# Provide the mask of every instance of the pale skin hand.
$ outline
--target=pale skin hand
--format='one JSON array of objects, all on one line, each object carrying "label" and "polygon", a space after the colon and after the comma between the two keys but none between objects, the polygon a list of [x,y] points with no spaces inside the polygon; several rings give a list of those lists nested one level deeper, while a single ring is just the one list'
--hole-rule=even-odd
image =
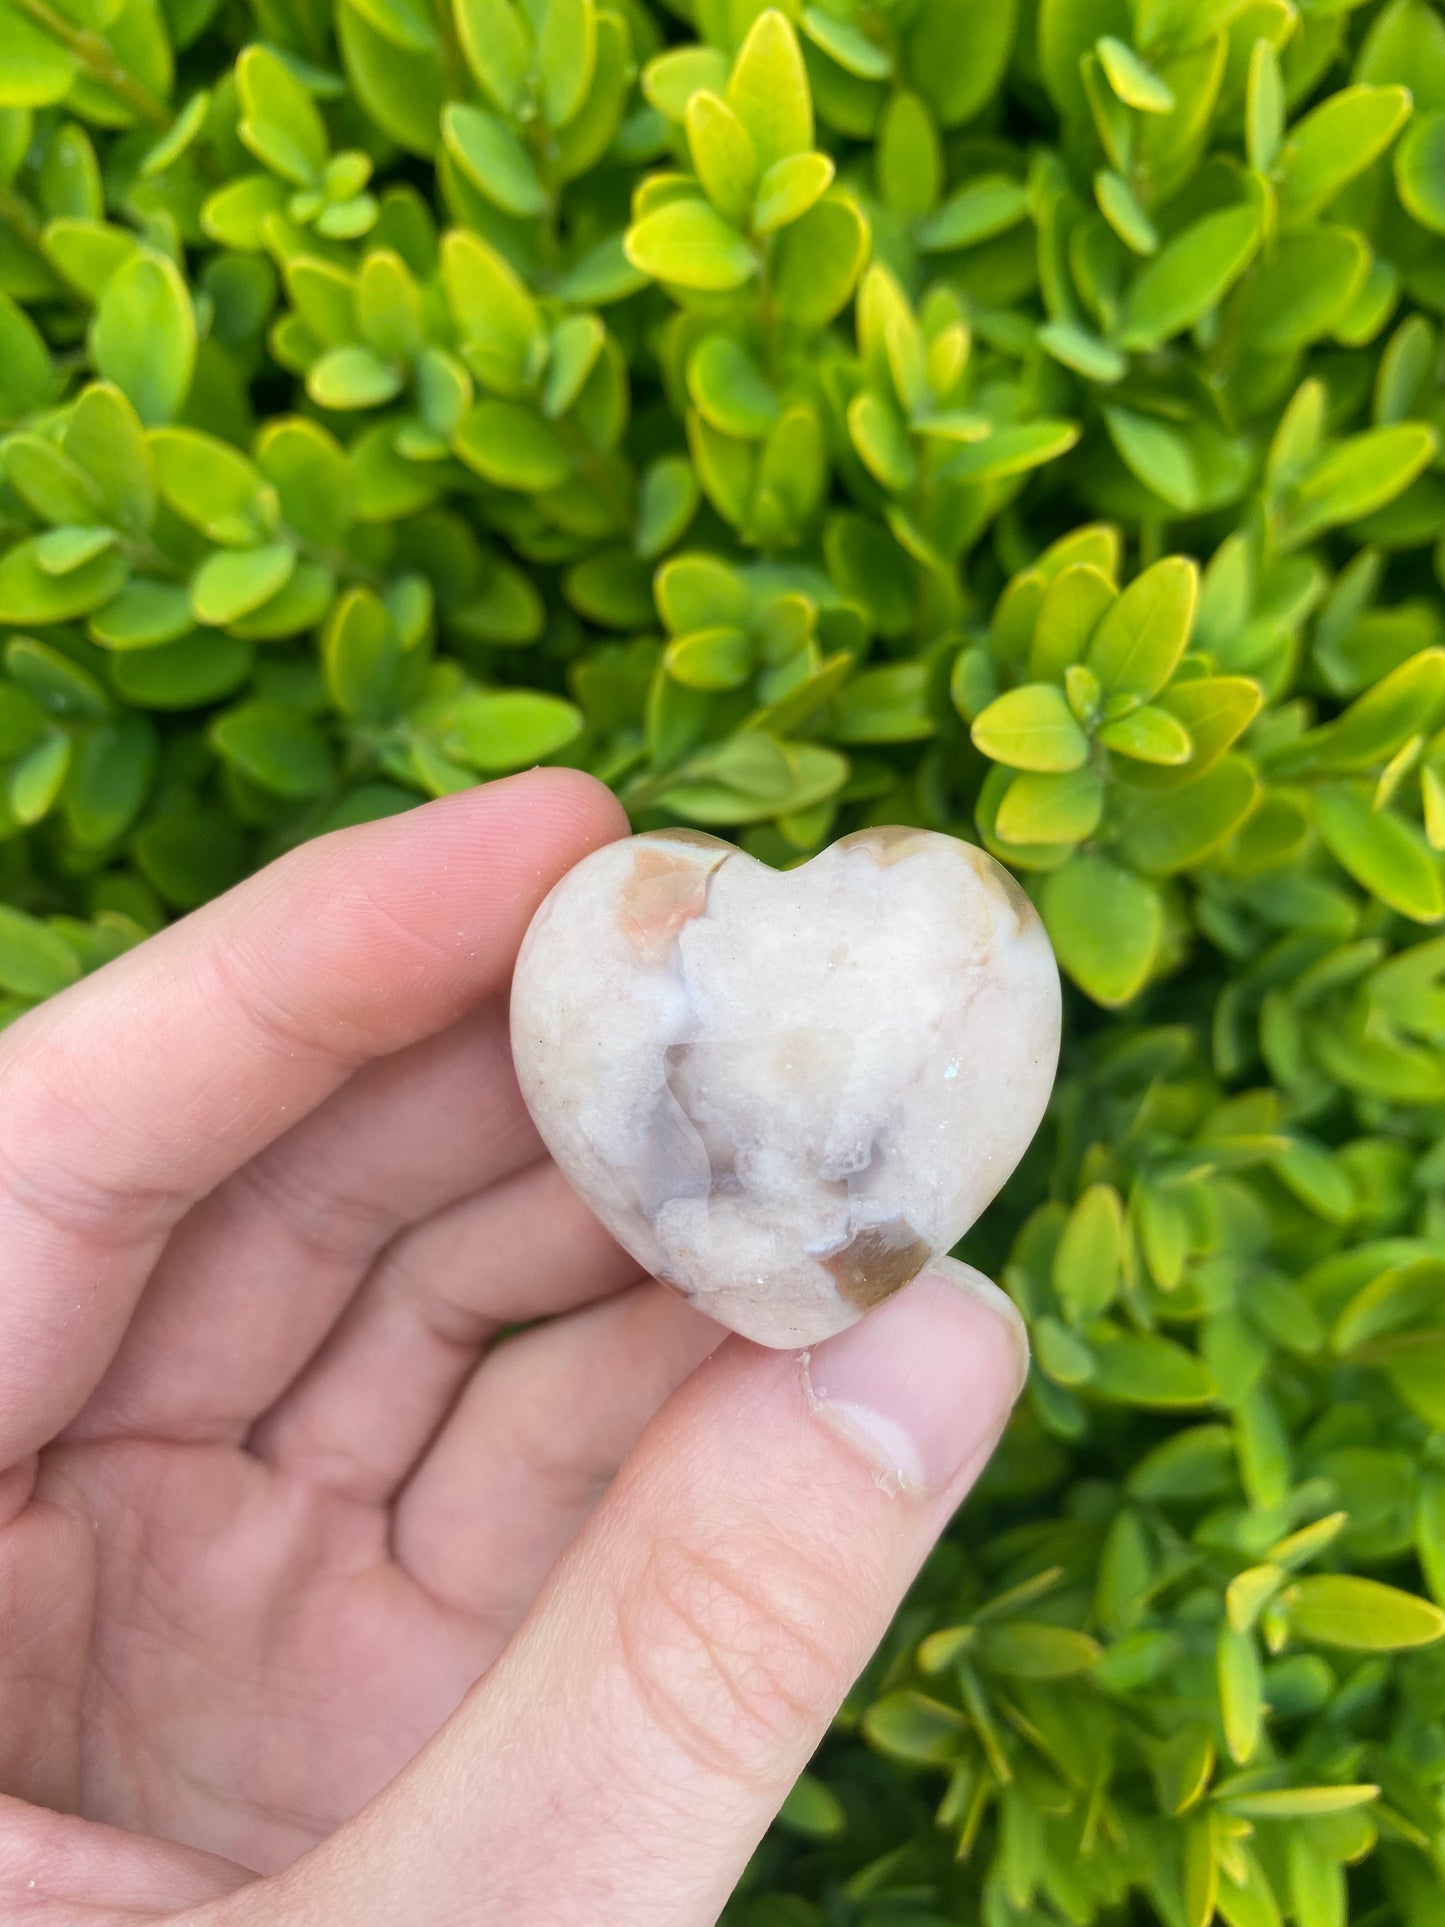
[{"label": "pale skin hand", "polygon": [[[732,1340],[638,1270],[601,1232],[546,1159],[518,1097],[506,1046],[505,989],[522,931],[554,880],[626,824],[602,787],[570,772],[538,772],[311,844],[0,1034],[0,1919],[17,1927],[463,1927],[707,1927],[927,1551],[992,1448],[1018,1386],[1018,1338],[988,1299],[925,1279],[811,1363]],[[897,1491],[859,1447],[869,1408],[910,1433],[920,1488]],[[489,1350],[500,1324],[547,1320]]]}]

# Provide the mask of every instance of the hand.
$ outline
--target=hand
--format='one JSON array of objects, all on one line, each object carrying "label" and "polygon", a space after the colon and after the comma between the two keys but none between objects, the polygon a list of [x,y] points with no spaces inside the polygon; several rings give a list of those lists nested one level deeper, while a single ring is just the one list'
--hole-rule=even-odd
[{"label": "hand", "polygon": [[948,1265],[804,1360],[729,1339],[610,1244],[543,1154],[509,1069],[505,990],[532,911],[566,868],[627,826],[604,789],[574,773],[543,770],[314,842],[19,1021],[0,1041],[0,1920],[22,1927],[127,1927],[179,1918],[195,1927],[706,1927],[887,1623],[912,1575],[993,1446],[1021,1380],[1021,1330],[986,1283]]}]

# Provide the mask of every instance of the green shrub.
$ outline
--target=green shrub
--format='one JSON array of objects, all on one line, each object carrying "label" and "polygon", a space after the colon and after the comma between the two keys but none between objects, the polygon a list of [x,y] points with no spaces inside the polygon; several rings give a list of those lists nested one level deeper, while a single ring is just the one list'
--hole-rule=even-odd
[{"label": "green shrub", "polygon": [[1183,1927],[1445,1921],[1445,1506],[1445,939],[1445,709],[1439,437],[1445,270],[1445,17],[1427,0],[791,0],[785,15],[735,0],[0,0],[0,941],[0,1015],[11,1017],[296,840],[547,758],[584,765],[615,786],[638,823],[702,823],[786,863],[862,822],[916,822],[978,838],[1029,881],[1073,988],[1065,1069],[1048,1129],[968,1249],[1003,1277],[1032,1322],[1032,1389],[977,1502],[939,1556],[743,1884],[736,1927],[906,1927],[1148,1921]]}]

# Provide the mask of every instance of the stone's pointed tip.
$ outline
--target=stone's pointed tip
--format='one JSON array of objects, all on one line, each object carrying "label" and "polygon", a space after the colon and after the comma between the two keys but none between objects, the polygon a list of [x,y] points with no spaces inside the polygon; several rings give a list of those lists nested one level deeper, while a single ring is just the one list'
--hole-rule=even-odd
[{"label": "stone's pointed tip", "polygon": [[789,872],[773,871],[720,838],[689,830],[648,832],[595,851],[557,885],[531,925],[513,980],[513,1052],[522,1093],[557,1164],[622,1244],[711,1317],[763,1345],[791,1349],[827,1339],[894,1295],[963,1234],[1015,1166],[1045,1110],[1057,1055],[1060,1005],[1057,971],[1034,908],[1001,866],[973,846],[933,831],[887,826],[856,833]]}]

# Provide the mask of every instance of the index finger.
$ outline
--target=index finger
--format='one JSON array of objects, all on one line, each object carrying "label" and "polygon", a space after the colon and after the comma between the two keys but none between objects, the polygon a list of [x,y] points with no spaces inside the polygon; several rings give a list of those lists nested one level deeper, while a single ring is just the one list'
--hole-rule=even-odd
[{"label": "index finger", "polygon": [[627,832],[625,816],[604,787],[577,771],[538,770],[307,844],[22,1019],[0,1037],[0,1304],[0,1466],[37,1447],[80,1406],[113,1352],[158,1250],[187,1208],[334,1090],[360,1064],[434,1033],[507,984],[525,926],[554,881],[595,846]]}]

